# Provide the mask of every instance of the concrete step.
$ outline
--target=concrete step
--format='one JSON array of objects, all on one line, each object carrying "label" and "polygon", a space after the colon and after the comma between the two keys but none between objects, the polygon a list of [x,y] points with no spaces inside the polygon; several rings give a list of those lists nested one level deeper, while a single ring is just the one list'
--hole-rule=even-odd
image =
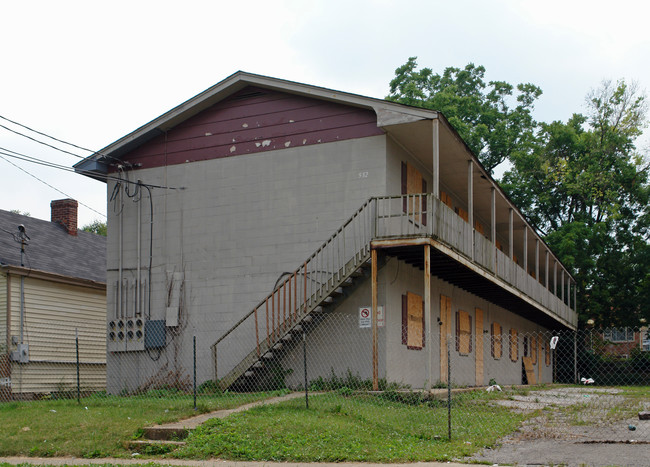
[{"label": "concrete step", "polygon": [[149,440],[168,441],[185,439],[188,435],[190,430],[184,427],[173,427],[157,426],[155,427],[145,427],[144,430],[143,437]]}]

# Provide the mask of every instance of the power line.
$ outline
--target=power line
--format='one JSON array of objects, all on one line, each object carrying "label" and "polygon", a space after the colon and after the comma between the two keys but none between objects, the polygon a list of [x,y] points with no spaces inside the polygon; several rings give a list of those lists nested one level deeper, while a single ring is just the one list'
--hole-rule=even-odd
[{"label": "power line", "polygon": [[[73,197],[48,183],[24,169],[7,159],[2,155],[0,155],[0,158],[4,160],[15,167],[42,183],[56,191],[62,194],[68,198],[73,198]],[[82,205],[91,210],[104,217],[106,217],[106,215],[102,213],[80,201],[77,202]]]},{"label": "power line", "polygon": [[27,135],[0,124],[0,128],[3,128],[11,132],[24,137],[31,140],[35,142],[51,148],[66,154],[68,154],[81,159],[85,159],[85,157],[57,147],[53,145],[49,144]]},{"label": "power line", "polygon": [[0,148],[0,154],[13,158],[40,165],[61,170],[72,173],[83,175],[87,175],[106,181],[111,180],[127,184],[147,186],[151,188],[174,190],[184,190],[186,187],[174,187],[136,182],[118,177],[89,171],[74,169],[70,167],[57,164],[41,159],[4,148]]},{"label": "power line", "polygon": [[[13,124],[21,127],[40,135],[81,150],[97,154],[108,159],[111,159],[120,164],[126,164],[122,161],[114,157],[103,154],[97,151],[80,146],[52,136],[43,132],[36,130],[25,125],[0,115],[0,119],[2,119]],[[80,156],[70,152],[62,150],[53,146],[47,144],[23,134],[5,127],[7,126],[0,125],[1,126],[6,129],[20,135],[51,147],[79,158],[85,158],[84,156]]]}]

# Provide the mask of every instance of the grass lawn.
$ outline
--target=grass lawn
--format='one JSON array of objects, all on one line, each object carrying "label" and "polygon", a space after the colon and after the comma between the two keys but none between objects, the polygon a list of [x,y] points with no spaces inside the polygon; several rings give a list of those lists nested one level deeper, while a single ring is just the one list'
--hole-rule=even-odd
[{"label": "grass lawn", "polygon": [[[125,397],[113,396],[94,396],[82,398],[79,405],[75,399],[0,403],[0,455],[6,456],[19,455],[48,457],[62,455],[90,458],[110,456],[115,457],[130,457],[131,453],[124,448],[125,441],[138,437],[142,428],[152,424],[170,422],[195,415],[192,396],[161,394]],[[198,402],[198,413],[231,408],[256,400],[279,395],[275,393],[232,394],[201,396]]]},{"label": "grass lawn", "polygon": [[187,445],[168,455],[181,458],[200,458],[219,457],[224,459],[311,462],[332,462],[345,461],[378,462],[445,461],[471,454],[481,447],[493,445],[502,436],[513,431],[526,416],[488,403],[494,396],[484,393],[470,393],[454,399],[452,414],[452,441],[447,440],[447,409],[445,403],[437,401],[422,401],[412,398],[329,393],[311,397],[309,410],[304,408],[304,400],[294,400],[271,406],[260,407],[222,419],[210,420],[193,432],[187,440]]}]

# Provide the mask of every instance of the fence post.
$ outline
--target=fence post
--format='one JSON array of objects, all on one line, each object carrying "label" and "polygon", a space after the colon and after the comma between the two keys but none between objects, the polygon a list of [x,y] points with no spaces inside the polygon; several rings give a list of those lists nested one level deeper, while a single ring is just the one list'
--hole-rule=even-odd
[{"label": "fence post", "polygon": [[77,387],[77,399],[79,405],[80,403],[80,372],[79,351],[79,347],[78,328],[75,328],[75,335],[76,357],[76,365]]},{"label": "fence post", "polygon": [[578,367],[577,346],[577,336],[578,330],[574,331],[574,384],[578,384]]},{"label": "fence post", "polygon": [[197,397],[196,374],[196,337],[194,334],[193,339],[193,397],[194,409],[196,412],[197,408]]},{"label": "fence post", "polygon": [[451,386],[451,365],[450,354],[449,341],[451,337],[448,334],[447,339],[447,393],[448,399],[447,397],[448,420],[448,438],[451,442],[452,435],[451,414],[451,399],[452,395]]},{"label": "fence post", "polygon": [[307,366],[306,347],[306,334],[303,329],[302,337],[303,339],[303,353],[304,375],[305,395],[305,399],[306,409],[308,409],[309,408],[308,389]]}]

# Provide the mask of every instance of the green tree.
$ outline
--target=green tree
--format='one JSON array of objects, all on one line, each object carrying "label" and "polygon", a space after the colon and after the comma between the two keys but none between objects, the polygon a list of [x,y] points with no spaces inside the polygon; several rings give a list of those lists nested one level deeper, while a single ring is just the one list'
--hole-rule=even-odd
[{"label": "green tree", "polygon": [[106,222],[98,220],[93,221],[93,222],[82,227],[82,230],[104,236],[107,236],[107,226]]},{"label": "green tree", "polygon": [[650,291],[650,222],[648,173],[649,167],[634,145],[646,125],[646,97],[634,86],[620,81],[616,83],[606,82],[587,96],[587,115],[575,114],[565,123],[557,121],[542,126],[529,150],[511,154],[512,169],[504,174],[502,186],[529,219],[537,226],[561,261],[575,273],[581,298],[578,302],[581,322],[591,318],[601,325],[639,325],[639,319],[650,317],[648,302]]},{"label": "green tree", "polygon": [[498,165],[512,156],[515,152],[527,150],[534,136],[536,124],[531,114],[535,101],[542,93],[540,88],[532,84],[519,84],[515,87],[505,81],[491,81],[486,83],[484,79],[485,68],[471,63],[462,68],[447,67],[442,74],[434,74],[430,68],[423,68],[418,71],[416,57],[411,57],[405,64],[396,69],[394,78],[390,84],[390,93],[385,99],[396,102],[441,111],[485,167],[490,172]]}]

